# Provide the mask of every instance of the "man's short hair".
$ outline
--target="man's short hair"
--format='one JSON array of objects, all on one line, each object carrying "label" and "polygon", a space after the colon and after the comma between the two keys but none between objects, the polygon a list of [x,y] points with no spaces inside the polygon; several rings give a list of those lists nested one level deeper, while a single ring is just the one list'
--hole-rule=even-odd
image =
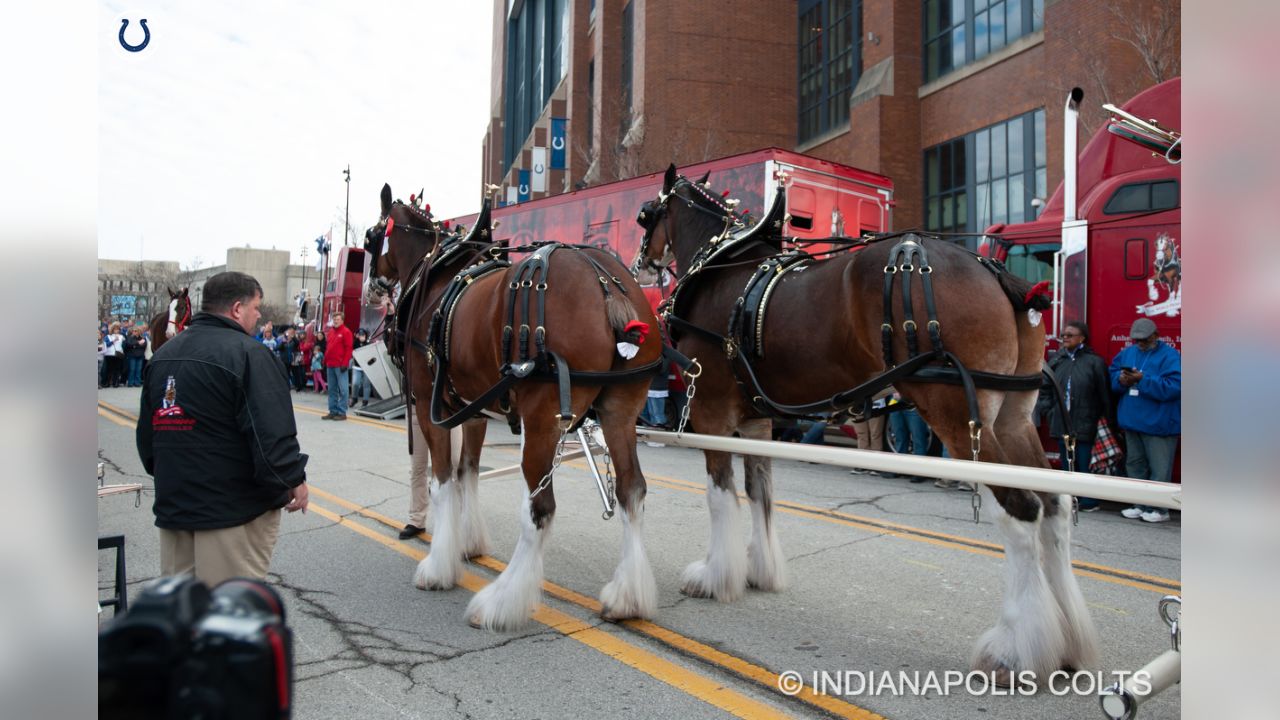
[{"label": "man's short hair", "polygon": [[255,278],[245,273],[230,271],[214,275],[204,284],[201,311],[224,314],[237,302],[248,302],[263,295],[262,287]]},{"label": "man's short hair", "polygon": [[1089,340],[1090,333],[1088,325],[1084,321],[1078,320],[1073,320],[1065,323],[1065,327],[1073,327],[1078,330],[1085,341]]}]

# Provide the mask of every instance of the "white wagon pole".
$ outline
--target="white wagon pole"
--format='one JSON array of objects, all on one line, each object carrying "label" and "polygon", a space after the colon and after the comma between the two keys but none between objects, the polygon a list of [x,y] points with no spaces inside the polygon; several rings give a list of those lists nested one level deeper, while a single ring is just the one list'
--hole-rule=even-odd
[{"label": "white wagon pole", "polygon": [[1175,484],[1020,466],[806,444],[758,440],[690,433],[679,434],[638,427],[638,434],[667,445],[809,462],[911,475],[919,475],[1043,492],[1060,493],[1178,510],[1182,509],[1182,485]]}]

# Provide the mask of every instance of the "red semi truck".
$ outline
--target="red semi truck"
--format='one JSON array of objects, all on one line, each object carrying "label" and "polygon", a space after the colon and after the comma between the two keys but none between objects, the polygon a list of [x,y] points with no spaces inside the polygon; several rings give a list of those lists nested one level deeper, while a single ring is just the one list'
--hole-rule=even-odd
[{"label": "red semi truck", "polygon": [[[1074,93],[1067,103],[1064,157],[1066,176],[1035,221],[989,227],[979,247],[979,253],[1004,261],[1009,268],[1033,282],[1051,281],[1054,293],[1052,314],[1046,316],[1049,352],[1056,350],[1062,323],[1082,319],[1090,326],[1090,344],[1108,363],[1129,341],[1129,331],[1134,320],[1143,316],[1154,321],[1161,339],[1181,351],[1181,205],[1180,136],[1167,130],[1181,127],[1180,77],[1144,90],[1117,110],[1112,108],[1112,120],[1092,136],[1075,163],[1076,111],[1082,96]],[[1057,460],[1056,443],[1046,443],[1051,458]],[[1175,482],[1181,474],[1175,465]],[[1136,124],[1123,119],[1130,115]]]}]

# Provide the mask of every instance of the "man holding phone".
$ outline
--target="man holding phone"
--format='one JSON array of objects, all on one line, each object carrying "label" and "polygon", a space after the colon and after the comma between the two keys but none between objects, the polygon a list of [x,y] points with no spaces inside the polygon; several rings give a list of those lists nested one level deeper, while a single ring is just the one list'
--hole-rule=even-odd
[{"label": "man holding phone", "polygon": [[[1113,392],[1121,393],[1117,414],[1118,425],[1125,432],[1126,452],[1126,473],[1129,477],[1169,483],[1180,432],[1181,359],[1178,351],[1159,340],[1155,323],[1144,316],[1133,323],[1130,334],[1132,344],[1120,351],[1112,361],[1109,372]],[[1136,505],[1121,512],[1124,517],[1155,523],[1170,520],[1169,511],[1158,508]]]}]

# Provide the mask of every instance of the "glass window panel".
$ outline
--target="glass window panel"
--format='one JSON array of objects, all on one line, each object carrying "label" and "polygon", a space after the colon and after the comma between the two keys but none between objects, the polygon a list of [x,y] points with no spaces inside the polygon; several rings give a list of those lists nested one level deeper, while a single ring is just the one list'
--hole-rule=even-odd
[{"label": "glass window panel", "polygon": [[1046,165],[1045,132],[1045,115],[1043,110],[1038,110],[1034,112],[1034,123],[1035,167],[1042,167]]},{"label": "glass window panel", "polygon": [[975,140],[975,178],[977,182],[984,182],[990,179],[989,170],[989,156],[990,130],[984,129],[976,133]]},{"label": "glass window panel", "polygon": [[964,138],[953,143],[953,156],[952,160],[953,174],[951,184],[951,188],[963,188],[966,183],[966,150]]},{"label": "glass window panel", "polygon": [[1008,37],[1011,41],[1019,37],[1023,34],[1023,13],[1022,0],[1007,0],[1006,7],[1006,29]]},{"label": "glass window panel", "polygon": [[939,166],[940,160],[938,151],[935,149],[926,152],[926,195],[932,195],[937,194],[940,190],[940,170]]},{"label": "glass window panel", "polygon": [[1029,201],[1025,194],[1024,183],[1024,175],[1020,173],[1009,177],[1009,223],[1025,222],[1026,216],[1025,210]]},{"label": "glass window panel", "polygon": [[1104,213],[1109,214],[1125,213],[1145,211],[1150,209],[1150,184],[1145,183],[1126,186],[1117,189],[1104,208]]},{"label": "glass window panel", "polygon": [[1173,181],[1157,182],[1152,187],[1152,209],[1157,210],[1174,208],[1178,206],[1178,190],[1177,183]]},{"label": "glass window panel", "polygon": [[1011,119],[1007,124],[1009,153],[1008,158],[1008,169],[1010,173],[1024,171],[1024,138],[1022,117]]},{"label": "glass window panel", "polygon": [[982,12],[975,17],[974,24],[974,30],[975,60],[984,56],[989,53],[989,40],[988,13]]},{"label": "glass window panel", "polygon": [[1032,26],[1033,30],[1040,30],[1043,26],[1044,4],[1044,0],[1033,0],[1032,5]]},{"label": "glass window panel", "polygon": [[959,229],[967,229],[968,216],[967,209],[967,193],[963,191],[956,194],[956,227]]},{"label": "glass window panel", "polygon": [[990,187],[990,183],[979,183],[975,189],[975,212],[977,216],[977,229],[982,230],[991,225]]},{"label": "glass window panel", "polygon": [[966,64],[965,55],[966,50],[965,33],[965,25],[962,23],[954,28],[951,33],[951,67],[961,67]]},{"label": "glass window panel", "polygon": [[1046,170],[1043,168],[1036,170],[1036,181],[1035,196],[1047,201],[1047,191]]},{"label": "glass window panel", "polygon": [[929,200],[928,204],[926,226],[929,229],[937,229],[939,218],[939,199],[935,197]]},{"label": "glass window panel", "polygon": [[988,4],[988,0],[974,0],[973,4],[975,12],[977,11],[984,10]]},{"label": "glass window panel", "polygon": [[1004,47],[1005,39],[1004,3],[993,3],[991,7],[990,18],[990,50],[993,52]]},{"label": "glass window panel", "polygon": [[1007,204],[1008,199],[1007,190],[1007,181],[1003,178],[992,183],[991,191],[992,213],[992,223],[1004,223],[1008,222]]},{"label": "glass window panel", "polygon": [[945,191],[951,188],[952,167],[951,158],[952,160],[951,145],[948,143],[940,147],[940,175],[937,187],[938,190]]},{"label": "glass window panel", "polygon": [[954,223],[953,200],[952,196],[945,196],[941,198],[941,223],[938,229],[948,230],[952,228]]},{"label": "glass window panel", "polygon": [[941,74],[950,71],[953,67],[951,60],[951,36],[949,32],[940,37],[937,43],[939,59],[939,70]]},{"label": "glass window panel", "polygon": [[1007,174],[1006,152],[1007,142],[1006,125],[1000,124],[991,128],[991,178],[1000,177]]},{"label": "glass window panel", "polygon": [[949,24],[962,24],[966,16],[965,5],[965,0],[951,0],[950,5],[950,11]]},{"label": "glass window panel", "polygon": [[931,39],[937,36],[941,29],[940,10],[941,0],[927,0],[925,7],[925,35],[927,39]]}]

